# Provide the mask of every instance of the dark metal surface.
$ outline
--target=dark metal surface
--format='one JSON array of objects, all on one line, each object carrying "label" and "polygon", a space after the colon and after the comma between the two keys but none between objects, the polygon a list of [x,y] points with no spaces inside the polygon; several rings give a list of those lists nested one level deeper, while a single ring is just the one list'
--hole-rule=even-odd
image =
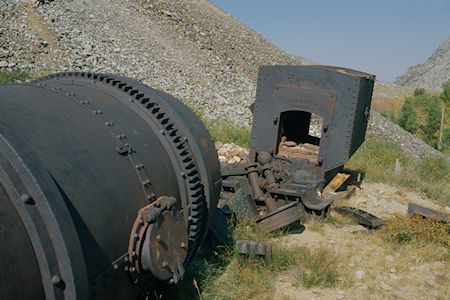
[{"label": "dark metal surface", "polygon": [[[354,70],[324,66],[262,66],[259,70],[257,89],[253,110],[253,120],[249,160],[246,164],[226,165],[222,168],[224,188],[228,193],[238,193],[238,187],[245,188],[261,214],[260,223],[265,230],[270,231],[280,228],[298,220],[304,212],[320,216],[325,216],[333,200],[322,192],[327,183],[333,178],[364,140],[369,114],[373,87],[375,76]],[[310,135],[310,127],[317,124],[312,123],[313,116],[321,121],[321,137]],[[246,203],[246,198],[229,196],[222,202],[229,203],[232,198]],[[298,203],[304,209],[296,209],[294,203]]]},{"label": "dark metal surface", "polygon": [[[375,76],[357,71],[342,68],[321,66],[262,66],[259,70],[257,89],[252,130],[251,152],[249,156],[253,159],[255,154],[263,151],[275,154],[280,140],[279,134],[280,116],[283,112],[296,111],[309,113],[304,117],[310,118],[311,112],[323,118],[322,136],[320,143],[319,162],[323,161],[320,166],[325,172],[343,165],[364,140],[371,100],[372,92]],[[306,131],[309,127],[309,120],[296,119],[299,128],[303,121],[308,121]]]},{"label": "dark metal surface", "polygon": [[434,217],[440,220],[441,222],[448,223],[448,217],[442,213],[438,211],[424,207],[414,203],[410,202],[408,204],[408,210],[407,212],[410,217],[414,215],[418,215],[427,218]]},{"label": "dark metal surface", "polygon": [[248,222],[257,218],[258,214],[257,208],[254,202],[251,198],[250,194],[244,192],[243,188],[239,188],[233,195],[227,203],[229,207],[235,214],[237,219],[241,222]]},{"label": "dark metal surface", "polygon": [[[3,240],[7,235],[0,236],[1,242],[3,263],[0,272],[5,281],[0,281],[0,294],[2,299],[13,299],[17,293],[24,293],[27,289],[19,291],[10,288],[30,281],[32,289],[28,290],[29,294],[22,294],[23,298],[41,295],[49,299],[54,299],[87,297],[88,293],[87,284],[87,276],[84,266],[84,259],[79,240],[71,237],[76,236],[76,232],[67,209],[64,205],[57,205],[64,202],[42,162],[19,140],[15,140],[15,149],[12,145],[11,132],[3,127],[0,137],[0,186],[9,197],[0,198],[2,207],[8,207],[11,203],[20,218],[15,224],[10,224],[13,228],[7,227],[8,218],[0,220],[1,231],[16,232],[21,226],[27,233],[13,236],[9,240]],[[17,261],[12,259],[16,256],[30,265],[30,273],[27,266],[17,272],[9,272],[16,269]],[[19,244],[32,245],[32,253],[28,247],[20,248]],[[39,274],[33,272],[33,265],[37,265]]]},{"label": "dark metal surface", "polygon": [[272,262],[272,242],[260,242],[244,240],[237,240],[235,247],[236,254],[239,256],[245,256],[251,259],[256,259],[254,258],[262,257],[267,265]]},{"label": "dark metal surface", "polygon": [[[149,87],[131,79],[114,75],[86,74],[74,74],[79,80],[73,86],[73,75],[59,74],[50,77],[44,84],[61,86],[66,90],[76,95],[84,92],[88,87],[98,89],[103,93],[111,94],[121,102],[140,116],[147,126],[151,127],[154,132],[160,132],[156,136],[163,147],[162,153],[166,153],[176,174],[175,179],[167,178],[161,183],[177,181],[180,189],[184,191],[179,198],[175,195],[181,202],[182,207],[187,207],[190,212],[183,214],[188,222],[190,239],[189,244],[188,261],[190,260],[206,235],[206,230],[215,209],[220,191],[220,170],[214,145],[202,122],[194,115],[190,109],[176,99],[167,94]],[[151,164],[154,156],[149,154],[150,162],[135,165],[144,165],[144,169],[155,169]],[[150,180],[149,184],[155,181],[150,178],[140,182],[144,183]],[[203,214],[205,210],[209,210],[207,214]],[[93,109],[95,113],[100,109]],[[125,139],[129,138],[125,134]],[[135,151],[136,155],[140,151]]]},{"label": "dark metal surface", "polygon": [[188,247],[188,241],[187,226],[183,219],[182,215],[175,207],[176,200],[173,198],[165,198],[160,200],[157,204],[149,208],[146,212],[145,221],[149,221],[149,226],[145,238],[140,261],[143,270],[150,271],[153,276],[160,280],[170,280],[170,283],[176,283],[184,276],[185,272],[183,265],[187,255]]},{"label": "dark metal surface", "polygon": [[[17,213],[14,220],[6,218],[0,220],[0,232],[8,231],[8,225],[19,217],[24,226],[13,229],[27,234],[15,234],[10,243],[24,246],[20,249],[4,247],[6,234],[1,236],[2,265],[0,279],[9,278],[0,282],[0,299],[15,299],[18,294],[14,287],[31,280],[30,288],[22,291],[23,298],[72,299],[86,299],[92,297],[106,299],[131,299],[143,296],[150,282],[155,282],[155,277],[147,276],[138,283],[129,272],[128,243],[133,221],[141,208],[152,203],[161,195],[176,198],[172,217],[162,212],[160,223],[147,233],[176,230],[180,238],[168,238],[167,242],[179,240],[184,233],[185,240],[184,255],[179,256],[177,263],[186,264],[193,256],[204,238],[220,192],[219,164],[213,143],[203,125],[188,108],[172,97],[127,78],[85,73],[67,73],[50,76],[32,84],[19,84],[0,85],[0,175],[0,191],[8,195],[0,200],[12,204]],[[31,269],[27,280],[23,273],[10,274],[16,263],[11,258],[15,255],[26,255]],[[182,266],[171,273],[181,275]]]},{"label": "dark metal surface", "polygon": [[370,228],[377,228],[381,227],[384,223],[385,222],[381,219],[369,213],[359,209],[351,207],[341,206],[339,206],[335,208],[336,212],[337,212],[344,215],[348,215],[354,217],[357,221],[360,224]]},{"label": "dark metal surface", "polygon": [[267,232],[271,232],[282,228],[299,220],[301,216],[302,212],[298,201],[294,201],[281,207],[276,210],[261,217],[257,221],[258,225],[263,231]]}]

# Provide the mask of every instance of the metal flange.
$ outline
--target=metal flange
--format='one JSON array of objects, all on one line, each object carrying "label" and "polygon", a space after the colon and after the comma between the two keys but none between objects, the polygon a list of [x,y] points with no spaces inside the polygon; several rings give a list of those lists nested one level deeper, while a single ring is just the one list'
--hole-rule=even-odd
[{"label": "metal flange", "polygon": [[140,274],[145,274],[150,272],[155,278],[164,281],[169,280],[170,283],[177,283],[183,276],[185,272],[183,265],[186,259],[188,251],[188,235],[187,226],[182,214],[176,207],[177,200],[173,197],[160,197],[153,203],[139,210],[138,215],[134,223],[129,245],[129,258],[131,266],[128,270],[138,278]]}]

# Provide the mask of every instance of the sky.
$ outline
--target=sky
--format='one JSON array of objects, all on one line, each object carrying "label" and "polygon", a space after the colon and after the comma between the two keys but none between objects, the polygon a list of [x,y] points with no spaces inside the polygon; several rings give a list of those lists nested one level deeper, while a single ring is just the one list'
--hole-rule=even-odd
[{"label": "sky", "polygon": [[325,65],[341,66],[375,74],[380,81],[391,82],[398,76],[404,74],[409,66],[425,62],[433,52],[450,34],[450,0],[334,0],[210,0],[215,4],[288,53],[301,56]]}]

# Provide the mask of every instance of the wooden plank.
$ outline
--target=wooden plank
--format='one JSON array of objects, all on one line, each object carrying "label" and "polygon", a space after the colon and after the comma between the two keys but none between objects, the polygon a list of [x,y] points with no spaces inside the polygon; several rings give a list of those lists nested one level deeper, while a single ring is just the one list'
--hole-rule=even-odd
[{"label": "wooden plank", "polygon": [[310,161],[311,163],[316,164],[317,164],[318,159],[317,155],[308,155],[301,153],[295,152],[283,151],[279,150],[278,155],[287,157],[292,158],[306,159]]},{"label": "wooden plank", "polygon": [[323,196],[327,199],[333,200],[333,204],[332,205],[333,207],[348,206],[353,206],[354,204],[350,199],[356,192],[356,186],[352,185],[347,190],[338,192],[330,193],[324,193]]},{"label": "wooden plank", "polygon": [[336,191],[351,175],[349,174],[342,173],[338,173],[330,182],[326,187],[325,186],[324,192],[331,193]]}]

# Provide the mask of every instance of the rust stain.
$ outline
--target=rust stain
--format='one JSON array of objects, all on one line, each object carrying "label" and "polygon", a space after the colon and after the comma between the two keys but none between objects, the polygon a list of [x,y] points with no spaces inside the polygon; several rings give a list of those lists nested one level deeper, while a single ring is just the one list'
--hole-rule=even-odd
[{"label": "rust stain", "polygon": [[208,148],[208,143],[206,139],[205,138],[201,138],[200,141],[202,147],[204,148]]}]

